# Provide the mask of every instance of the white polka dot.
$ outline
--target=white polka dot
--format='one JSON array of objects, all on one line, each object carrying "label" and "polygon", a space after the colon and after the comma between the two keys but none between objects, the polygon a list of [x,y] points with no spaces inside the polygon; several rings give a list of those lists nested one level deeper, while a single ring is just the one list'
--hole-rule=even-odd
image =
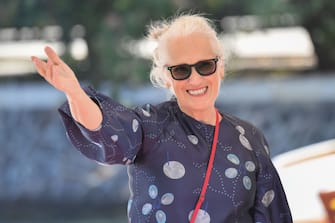
[{"label": "white polka dot", "polygon": [[255,171],[255,167],[256,169],[254,162],[251,161],[247,161],[245,164],[245,169],[246,167],[247,171],[251,172]]},{"label": "white polka dot", "polygon": [[171,205],[169,204],[173,203],[174,199],[174,195],[171,193],[167,193],[163,195],[161,199],[161,203],[164,205]]},{"label": "white polka dot", "polygon": [[188,135],[188,138],[191,143],[195,145],[198,144],[198,140],[199,141],[197,137],[194,135]]},{"label": "white polka dot", "polygon": [[143,109],[142,108],[143,115],[147,117],[150,117],[151,115],[149,112]]},{"label": "white polka dot", "polygon": [[163,171],[166,176],[171,179],[178,179],[182,178],[185,174],[185,168],[180,162],[176,161],[169,161],[165,163],[163,167]]},{"label": "white polka dot", "polygon": [[147,203],[143,205],[142,209],[142,213],[143,215],[147,215],[151,212],[152,208],[152,204],[148,203]]},{"label": "white polka dot", "polygon": [[133,132],[137,132],[139,126],[139,122],[135,119],[133,119],[132,124],[132,126]]},{"label": "white polka dot", "polygon": [[270,191],[267,191],[264,195],[262,199],[262,202],[265,207],[268,207],[272,202],[275,196],[275,192],[272,190],[268,190]]},{"label": "white polka dot", "polygon": [[239,139],[241,143],[246,149],[251,150],[252,150],[252,148],[248,140],[245,136],[241,134],[239,137]]},{"label": "white polka dot", "polygon": [[235,129],[240,132],[240,134],[244,135],[245,133],[245,131],[243,127],[241,126],[236,126]]},{"label": "white polka dot", "polygon": [[[210,217],[209,213],[204,210],[200,209],[197,214],[195,221],[195,223],[210,223]],[[191,220],[194,210],[192,210],[189,214],[189,221]]]},{"label": "white polka dot", "polygon": [[239,158],[234,154],[228,154],[227,157],[227,159],[233,163],[234,164],[238,165],[240,162]]},{"label": "white polka dot", "polygon": [[238,173],[237,169],[233,168],[229,168],[225,170],[225,176],[228,178],[235,178],[236,177]]},{"label": "white polka dot", "polygon": [[150,185],[148,190],[149,196],[153,199],[155,199],[158,195],[158,188],[154,185]]},{"label": "white polka dot", "polygon": [[155,215],[157,223],[165,223],[166,221],[166,215],[162,210],[158,210],[156,213],[156,215]]},{"label": "white polka dot", "polygon": [[243,183],[244,187],[248,190],[250,190],[252,186],[252,184],[251,180],[249,176],[244,176],[243,179]]},{"label": "white polka dot", "polygon": [[111,138],[114,143],[118,141],[118,135],[112,135]]}]

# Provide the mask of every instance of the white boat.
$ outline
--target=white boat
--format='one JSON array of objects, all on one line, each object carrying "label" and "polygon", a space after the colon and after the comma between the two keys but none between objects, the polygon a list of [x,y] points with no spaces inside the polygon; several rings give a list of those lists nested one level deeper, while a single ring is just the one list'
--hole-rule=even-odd
[{"label": "white boat", "polygon": [[332,193],[334,196],[329,204],[333,210],[335,216],[335,139],[332,139],[293,150],[279,155],[273,158],[273,162],[277,169],[282,181],[292,213],[293,221],[296,223],[330,223],[335,222],[335,218],[333,218],[333,221],[328,220],[329,211],[332,211],[326,208],[325,202],[321,201],[320,193]]}]

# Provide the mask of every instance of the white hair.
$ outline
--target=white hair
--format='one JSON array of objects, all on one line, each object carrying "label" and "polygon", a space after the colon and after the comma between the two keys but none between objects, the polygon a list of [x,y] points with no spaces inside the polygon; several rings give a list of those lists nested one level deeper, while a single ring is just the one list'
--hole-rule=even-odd
[{"label": "white hair", "polygon": [[157,46],[153,53],[152,61],[153,62],[150,74],[150,79],[153,85],[156,86],[166,88],[167,86],[167,81],[164,72],[163,67],[163,63],[160,59],[159,53],[164,44],[159,44],[165,40],[172,37],[185,36],[189,35],[193,33],[200,33],[208,35],[212,43],[213,50],[219,57],[223,58],[223,47],[219,40],[215,27],[212,21],[205,17],[199,14],[183,14],[185,15],[180,15],[170,20],[164,20],[156,22],[149,27],[148,32],[147,38],[151,40],[157,41]]}]

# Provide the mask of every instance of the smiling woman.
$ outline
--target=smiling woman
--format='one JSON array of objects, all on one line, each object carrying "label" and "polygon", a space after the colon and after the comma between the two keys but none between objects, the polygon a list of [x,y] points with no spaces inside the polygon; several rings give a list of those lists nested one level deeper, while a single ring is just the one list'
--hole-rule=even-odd
[{"label": "smiling woman", "polygon": [[182,15],[150,27],[148,36],[157,42],[153,60],[151,79],[155,85],[170,89],[174,93],[175,98],[156,105],[147,104],[141,107],[130,109],[89,87],[82,88],[73,71],[58,56],[51,48],[46,47],[45,51],[49,60],[45,62],[35,57],[31,57],[38,71],[48,82],[67,96],[68,101],[59,110],[70,140],[77,149],[89,158],[105,164],[123,164],[128,166],[130,195],[127,212],[129,222],[147,222],[154,223],[177,222],[207,223],[211,222],[276,223],[292,223],[291,215],[280,179],[270,159],[268,146],[262,133],[251,124],[217,109],[215,103],[219,93],[221,80],[224,76],[223,50],[211,21],[200,15]]}]

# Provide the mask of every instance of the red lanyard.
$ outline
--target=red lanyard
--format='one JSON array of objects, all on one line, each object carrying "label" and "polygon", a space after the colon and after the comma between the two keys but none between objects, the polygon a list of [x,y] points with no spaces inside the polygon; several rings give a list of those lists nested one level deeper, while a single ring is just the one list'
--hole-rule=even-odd
[{"label": "red lanyard", "polygon": [[211,173],[213,165],[216,149],[217,142],[218,138],[219,128],[219,113],[216,109],[216,122],[213,140],[211,152],[209,162],[207,168],[205,177],[200,195],[194,210],[190,223],[194,223],[199,210],[202,204],[205,199],[205,196]]}]

